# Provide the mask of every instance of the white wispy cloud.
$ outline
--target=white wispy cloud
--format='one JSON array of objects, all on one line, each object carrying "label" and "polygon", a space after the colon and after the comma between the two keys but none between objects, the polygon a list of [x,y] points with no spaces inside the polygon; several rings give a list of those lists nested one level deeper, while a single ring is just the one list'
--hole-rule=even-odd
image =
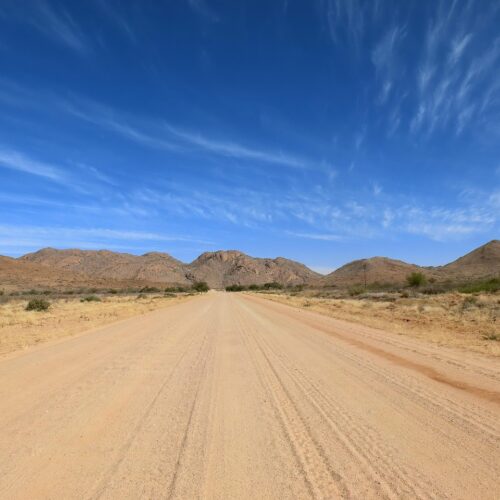
[{"label": "white wispy cloud", "polygon": [[321,168],[321,163],[316,164],[309,160],[285,151],[275,151],[261,148],[251,147],[233,141],[216,139],[195,131],[182,129],[163,120],[152,118],[142,118],[133,120],[124,113],[95,102],[75,97],[70,100],[60,100],[59,104],[61,108],[73,116],[114,132],[137,143],[150,147],[172,151],[188,153],[192,152],[193,146],[200,150],[213,154],[237,159],[252,160],[295,168],[304,169]]},{"label": "white wispy cloud", "polygon": [[286,234],[296,237],[300,238],[316,240],[325,241],[340,241],[345,240],[345,236],[341,236],[336,234],[320,233],[306,233],[287,231]]},{"label": "white wispy cloud", "polygon": [[217,22],[220,20],[218,15],[215,12],[208,4],[207,0],[186,0],[193,11],[204,19],[208,20],[212,22]]},{"label": "white wispy cloud", "polygon": [[381,89],[379,95],[379,100],[382,104],[386,102],[398,76],[397,71],[396,50],[398,45],[402,43],[405,35],[405,30],[403,27],[395,26],[389,30],[385,34],[372,52],[371,58],[372,62],[375,67],[377,77],[381,83]]},{"label": "white wispy cloud", "polygon": [[428,24],[422,53],[416,76],[417,97],[415,109],[410,124],[410,130],[414,133],[421,133],[425,136],[429,136],[438,128],[454,128],[457,136],[477,124],[481,114],[485,108],[485,99],[490,102],[500,99],[500,80],[495,69],[500,57],[500,38],[496,38],[492,43],[486,46],[476,42],[476,34],[484,30],[484,24],[487,14],[483,16],[475,15],[471,10],[471,3],[453,2],[451,6],[446,2],[438,2],[435,11]]},{"label": "white wispy cloud", "polygon": [[33,175],[45,178],[58,183],[67,184],[69,183],[69,178],[66,172],[62,169],[53,165],[38,161],[18,152],[6,149],[0,147],[0,167],[6,168]]},{"label": "white wispy cloud", "polygon": [[166,127],[169,132],[180,139],[190,144],[210,152],[216,153],[220,155],[236,158],[254,160],[297,168],[308,168],[309,164],[306,160],[294,155],[280,151],[276,152],[267,150],[251,148],[237,143],[218,140],[204,136],[200,134],[181,130],[180,129],[167,124]]},{"label": "white wispy cloud", "polygon": [[353,48],[357,52],[360,48],[366,25],[373,14],[376,13],[377,7],[376,2],[364,2],[357,0],[344,1],[342,0],[319,0],[321,14],[325,17],[331,40],[336,44],[347,41]]},{"label": "white wispy cloud", "polygon": [[46,1],[41,0],[35,3],[36,7],[32,13],[31,22],[39,31],[56,41],[83,55],[87,54],[91,51],[91,46],[88,39],[81,28],[70,14],[60,6],[57,11]]},{"label": "white wispy cloud", "polygon": [[162,233],[143,231],[132,231],[127,229],[93,228],[75,228],[51,226],[24,226],[0,224],[0,237],[9,237],[14,245],[17,239],[30,239],[40,244],[49,244],[52,242],[69,243],[82,240],[89,241],[89,238],[95,244],[103,244],[117,240],[131,241],[136,242],[187,242],[211,245],[212,242],[189,237],[181,235],[171,235]]}]

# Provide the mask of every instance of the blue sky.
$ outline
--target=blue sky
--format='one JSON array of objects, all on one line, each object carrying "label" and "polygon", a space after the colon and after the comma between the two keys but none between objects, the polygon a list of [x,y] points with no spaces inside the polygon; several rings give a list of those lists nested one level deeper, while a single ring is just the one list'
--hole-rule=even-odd
[{"label": "blue sky", "polygon": [[236,248],[256,256],[287,256],[324,272],[356,258],[382,254],[425,265],[442,264],[500,235],[500,3],[496,1],[365,1],[349,0],[229,1],[201,0],[145,1],[89,0],[85,2],[42,0],[21,2],[5,0],[0,5],[0,254],[16,256],[45,246],[99,248],[140,253],[159,249],[187,262],[205,251]]}]

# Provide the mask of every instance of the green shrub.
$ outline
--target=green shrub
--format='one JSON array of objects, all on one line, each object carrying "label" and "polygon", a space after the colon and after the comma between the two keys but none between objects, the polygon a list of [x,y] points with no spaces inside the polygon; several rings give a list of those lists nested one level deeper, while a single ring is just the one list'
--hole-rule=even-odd
[{"label": "green shrub", "polygon": [[234,285],[226,286],[225,289],[227,292],[237,292],[244,291],[245,289],[245,287],[241,285],[236,285],[236,284]]},{"label": "green shrub", "polygon": [[50,306],[50,302],[44,299],[33,299],[28,302],[26,309],[28,311],[44,311],[48,310]]},{"label": "green shrub", "polygon": [[113,294],[118,294],[118,290],[114,289],[110,289],[108,292],[108,293]]},{"label": "green shrub", "polygon": [[192,285],[192,289],[197,292],[208,292],[210,288],[206,282],[200,281],[202,282],[196,282]]},{"label": "green shrub", "polygon": [[149,286],[145,286],[139,291],[142,293],[155,293],[160,292],[160,289],[156,287]]},{"label": "green shrub", "polygon": [[89,295],[91,296],[87,296],[80,299],[80,302],[99,302],[101,301],[100,297],[93,295]]},{"label": "green shrub", "polygon": [[266,290],[275,289],[282,289],[283,287],[283,285],[277,282],[268,282],[270,283],[266,283],[261,287]]},{"label": "green shrub", "polygon": [[363,287],[359,286],[354,286],[350,288],[348,292],[351,297],[357,296],[362,294],[365,290]]},{"label": "green shrub", "polygon": [[485,292],[492,293],[496,292],[500,290],[500,278],[493,278],[488,280],[476,282],[464,285],[458,288],[458,291],[462,293],[476,293]]},{"label": "green shrub", "polygon": [[4,291],[2,290],[0,290],[0,296],[3,296],[4,295]]},{"label": "green shrub", "polygon": [[250,284],[252,285],[249,285],[248,289],[253,291],[260,290],[261,287],[259,285],[255,284]]},{"label": "green shrub", "polygon": [[424,274],[420,272],[412,272],[412,273],[408,275],[406,279],[409,285],[413,287],[418,287],[426,283],[426,278]]}]

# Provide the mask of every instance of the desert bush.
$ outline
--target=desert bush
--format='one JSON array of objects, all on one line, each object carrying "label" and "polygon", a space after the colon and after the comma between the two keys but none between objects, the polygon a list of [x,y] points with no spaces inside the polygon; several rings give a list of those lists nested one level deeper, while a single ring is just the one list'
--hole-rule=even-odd
[{"label": "desert bush", "polygon": [[476,282],[460,286],[458,289],[459,292],[464,293],[478,293],[483,292],[492,293],[500,291],[500,278],[493,278],[488,280]]},{"label": "desert bush", "polygon": [[359,286],[352,286],[348,291],[349,295],[352,297],[357,296],[361,294],[365,291],[363,287]]},{"label": "desert bush", "polygon": [[472,308],[477,305],[477,298],[473,296],[469,296],[464,299],[461,305],[462,312],[463,311],[464,311]]},{"label": "desert bush", "polygon": [[197,292],[201,292],[203,293],[209,291],[210,288],[206,282],[200,281],[202,282],[196,282],[192,285],[192,289]]},{"label": "desert bush", "polygon": [[149,286],[145,286],[139,291],[142,293],[154,293],[161,292],[159,291],[161,290],[156,287]]},{"label": "desert bush", "polygon": [[97,296],[93,295],[89,295],[80,299],[80,302],[99,302],[102,300]]},{"label": "desert bush", "polygon": [[426,278],[424,274],[420,272],[412,272],[412,273],[408,275],[406,279],[409,285],[413,287],[418,287],[425,284],[426,282]]},{"label": "desert bush", "polygon": [[283,285],[277,282],[268,282],[270,283],[266,283],[261,287],[266,290],[275,289],[282,289],[283,287]]},{"label": "desert bush", "polygon": [[143,299],[147,297],[147,295],[143,293],[139,293],[136,298],[137,299]]},{"label": "desert bush", "polygon": [[245,289],[245,287],[241,285],[236,285],[236,284],[234,285],[230,285],[225,287],[225,290],[228,292],[235,292],[244,291]]},{"label": "desert bush", "polygon": [[164,297],[173,298],[177,296],[175,293],[169,292],[165,292],[164,295]]},{"label": "desert bush", "polygon": [[255,284],[250,284],[252,285],[249,285],[248,289],[253,291],[260,290],[261,287],[259,285]]},{"label": "desert bush", "polygon": [[0,296],[3,296],[4,295],[4,291],[2,290],[0,290]]},{"label": "desert bush", "polygon": [[118,294],[118,290],[114,289],[110,289],[108,292],[108,293],[113,294]]},{"label": "desert bush", "polygon": [[44,311],[48,310],[50,306],[50,302],[44,299],[33,299],[28,302],[28,303],[25,309],[28,311]]}]

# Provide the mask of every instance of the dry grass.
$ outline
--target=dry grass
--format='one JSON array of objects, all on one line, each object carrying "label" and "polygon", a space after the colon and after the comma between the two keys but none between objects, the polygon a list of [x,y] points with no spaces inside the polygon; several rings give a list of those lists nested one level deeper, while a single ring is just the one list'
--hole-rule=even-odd
[{"label": "dry grass", "polygon": [[187,300],[186,296],[171,297],[155,296],[149,295],[139,299],[134,296],[117,296],[103,297],[100,302],[80,302],[80,297],[51,300],[51,305],[48,311],[39,312],[25,310],[27,300],[13,300],[0,305],[0,356],[44,342],[69,336],[122,319],[178,303]]},{"label": "dry grass", "polygon": [[306,308],[335,318],[342,319],[385,330],[394,333],[414,337],[440,345],[458,347],[500,357],[500,294],[481,294],[472,296],[458,293],[450,293],[429,296],[403,297],[399,294],[375,294],[371,297],[353,298],[314,297],[320,294],[309,291],[299,294],[272,293],[259,295],[275,301],[301,308]]}]

